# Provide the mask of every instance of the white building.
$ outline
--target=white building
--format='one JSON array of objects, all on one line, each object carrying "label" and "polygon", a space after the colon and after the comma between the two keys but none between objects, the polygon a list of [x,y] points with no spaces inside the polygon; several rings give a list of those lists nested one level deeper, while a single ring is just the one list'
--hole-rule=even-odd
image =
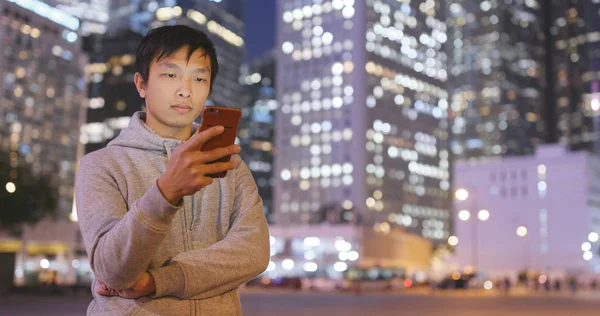
[{"label": "white building", "polygon": [[442,244],[449,237],[451,200],[447,124],[448,94],[445,88],[447,77],[445,68],[447,57],[444,48],[447,38],[444,14],[445,8],[441,3],[387,0],[356,1],[352,0],[278,0],[277,19],[277,95],[280,106],[276,118],[274,210],[275,224],[282,225],[356,222],[367,227],[384,224],[399,227]]},{"label": "white building", "polygon": [[[497,160],[457,163],[454,169],[457,197],[455,201],[454,228],[458,243],[454,257],[461,268],[472,267],[491,276],[515,276],[518,271],[525,269],[543,274],[558,275],[600,272],[598,232],[600,234],[600,159],[592,154],[584,152],[569,152],[561,145],[541,145],[534,156],[504,158]],[[461,188],[468,190],[468,196],[463,202],[464,194]]]}]

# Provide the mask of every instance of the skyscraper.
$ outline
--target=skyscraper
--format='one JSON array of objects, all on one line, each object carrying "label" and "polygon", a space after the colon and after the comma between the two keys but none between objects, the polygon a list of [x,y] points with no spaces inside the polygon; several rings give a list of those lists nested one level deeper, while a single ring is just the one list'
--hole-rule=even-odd
[{"label": "skyscraper", "polygon": [[554,124],[550,126],[548,141],[558,141],[569,146],[572,150],[585,149],[598,149],[598,121],[597,116],[600,110],[600,18],[599,14],[600,6],[600,1],[553,1],[548,2],[548,16],[551,58],[549,64],[551,68],[549,74],[552,96],[548,116],[553,119]]},{"label": "skyscraper", "polygon": [[544,113],[545,71],[545,54],[544,50],[545,36],[541,2],[536,0],[518,1],[508,0],[504,1],[492,0],[479,1],[471,0],[448,0],[447,4],[448,10],[448,34],[450,38],[448,65],[451,78],[449,82],[450,100],[450,117],[452,136],[451,148],[457,159],[465,159],[486,156],[521,155],[532,154],[539,139],[546,127],[540,117]]},{"label": "skyscraper", "polygon": [[329,222],[352,222],[381,230],[399,226],[438,242],[444,241],[449,236],[451,199],[447,124],[448,102],[445,44],[447,40],[444,5],[430,0],[422,3],[391,0],[365,0],[302,1],[282,0],[278,2],[277,61],[277,96],[280,106],[276,116],[276,145],[274,211],[277,225]]},{"label": "skyscraper", "polygon": [[84,46],[90,57],[90,62],[86,67],[86,73],[88,84],[88,94],[89,100],[86,123],[81,130],[81,141],[85,144],[86,152],[90,152],[105,147],[108,142],[118,135],[119,131],[127,126],[132,113],[143,109],[143,102],[133,84],[133,79],[135,72],[135,51],[142,38],[141,34],[128,30],[124,30],[111,36],[99,35],[88,36],[84,40]]},{"label": "skyscraper", "polygon": [[81,24],[78,32],[83,36],[87,36],[91,34],[102,34],[106,31],[109,18],[109,0],[49,0],[45,2],[52,6],[53,6],[62,11],[80,19]]},{"label": "skyscraper", "polygon": [[275,112],[277,108],[277,104],[274,87],[275,69],[274,50],[261,57],[242,66],[240,74],[240,83],[244,88],[244,94],[242,102],[244,106],[242,120],[240,124],[238,135],[242,149],[240,154],[252,173],[258,187],[259,194],[263,200],[264,212],[269,222],[272,222],[273,177],[274,131]]},{"label": "skyscraper", "polygon": [[204,1],[167,1],[161,4],[155,1],[143,1],[139,3],[127,0],[119,0],[111,3],[111,17],[106,35],[89,38],[87,47],[93,64],[87,68],[90,79],[90,95],[91,101],[88,113],[89,120],[83,129],[83,138],[87,145],[88,152],[102,147],[118,134],[120,130],[128,124],[128,118],[136,111],[142,109],[143,102],[137,95],[133,82],[136,48],[143,35],[153,28],[165,25],[179,24],[188,25],[206,32],[215,44],[219,65],[219,73],[213,85],[213,90],[206,104],[212,104],[238,108],[242,106],[240,102],[241,86],[238,82],[239,72],[244,53],[244,41],[243,7],[231,13],[224,10],[233,6],[234,2],[241,6],[246,2],[241,0],[235,1],[210,2]]},{"label": "skyscraper", "polygon": [[[31,164],[33,175],[51,175],[52,184],[58,188],[58,214],[65,218],[72,211],[73,189],[78,156],[81,152],[78,145],[79,129],[84,120],[85,89],[84,69],[87,59],[81,48],[81,40],[78,36],[79,20],[42,2],[34,0],[24,1],[0,0],[0,40],[2,47],[0,58],[0,73],[2,77],[3,88],[0,92],[0,150],[9,154],[12,168],[25,163]],[[10,170],[10,177],[15,178],[19,176],[16,170]]]}]

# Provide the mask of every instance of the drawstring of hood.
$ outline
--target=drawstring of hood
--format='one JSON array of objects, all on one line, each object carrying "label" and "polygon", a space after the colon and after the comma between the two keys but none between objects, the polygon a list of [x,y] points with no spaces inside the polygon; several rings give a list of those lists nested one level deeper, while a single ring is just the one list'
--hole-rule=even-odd
[{"label": "drawstring of hood", "polygon": [[170,147],[169,145],[168,147],[168,143],[165,139],[165,141],[163,141],[163,144],[166,151],[167,157],[167,161],[169,161],[171,156],[172,151]]}]

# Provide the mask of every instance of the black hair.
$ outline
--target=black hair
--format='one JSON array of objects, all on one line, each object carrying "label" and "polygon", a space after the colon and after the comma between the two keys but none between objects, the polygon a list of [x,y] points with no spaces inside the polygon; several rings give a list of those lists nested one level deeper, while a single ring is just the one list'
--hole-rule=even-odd
[{"label": "black hair", "polygon": [[196,50],[201,49],[209,56],[211,65],[210,74],[211,78],[210,89],[211,90],[219,68],[215,48],[213,42],[208,38],[207,34],[197,29],[183,25],[169,25],[156,28],[149,31],[141,41],[136,53],[136,71],[140,73],[145,83],[148,81],[150,66],[152,62],[161,60],[163,58],[172,56],[178,50],[185,47],[189,48],[187,57],[188,61]]}]

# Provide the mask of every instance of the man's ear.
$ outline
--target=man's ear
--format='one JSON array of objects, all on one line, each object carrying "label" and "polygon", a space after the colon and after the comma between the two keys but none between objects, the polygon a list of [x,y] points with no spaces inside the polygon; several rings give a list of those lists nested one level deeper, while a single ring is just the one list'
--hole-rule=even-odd
[{"label": "man's ear", "polygon": [[134,83],[138,92],[140,97],[142,98],[146,98],[145,84],[144,80],[142,76],[139,72],[136,72],[134,76]]}]

